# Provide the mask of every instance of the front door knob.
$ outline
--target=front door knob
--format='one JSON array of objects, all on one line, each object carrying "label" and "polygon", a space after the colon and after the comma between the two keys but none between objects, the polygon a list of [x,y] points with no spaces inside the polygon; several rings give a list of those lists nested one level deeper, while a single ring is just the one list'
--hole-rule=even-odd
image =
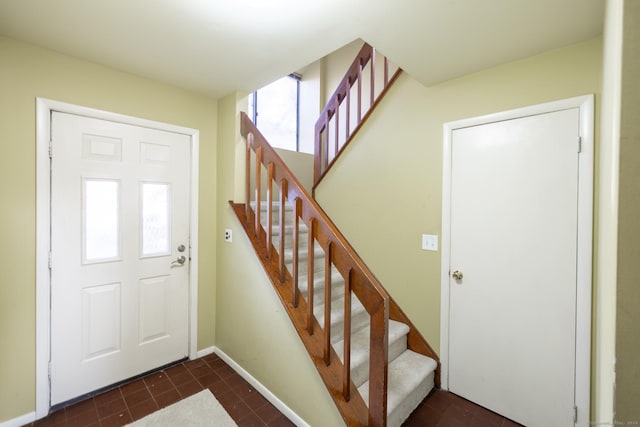
[{"label": "front door knob", "polygon": [[456,280],[462,280],[463,278],[463,273],[461,271],[457,270],[452,273],[452,277]]},{"label": "front door knob", "polygon": [[187,258],[183,255],[180,255],[176,260],[172,262],[172,265],[175,264],[183,265],[185,263],[186,259]]}]

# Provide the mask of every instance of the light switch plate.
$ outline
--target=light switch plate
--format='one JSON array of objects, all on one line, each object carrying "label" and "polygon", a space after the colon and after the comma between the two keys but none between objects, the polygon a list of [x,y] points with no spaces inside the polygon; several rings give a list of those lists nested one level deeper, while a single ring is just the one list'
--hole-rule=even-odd
[{"label": "light switch plate", "polygon": [[437,251],[438,249],[438,237],[437,235],[433,235],[423,234],[422,237],[422,250]]}]

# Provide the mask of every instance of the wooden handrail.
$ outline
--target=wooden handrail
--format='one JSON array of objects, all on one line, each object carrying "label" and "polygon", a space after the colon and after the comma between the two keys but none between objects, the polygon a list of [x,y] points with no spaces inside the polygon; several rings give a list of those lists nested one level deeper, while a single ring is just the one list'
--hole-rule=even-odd
[{"label": "wooden handrail", "polygon": [[[375,106],[386,93],[391,84],[395,81],[402,70],[398,67],[390,79],[389,77],[390,60],[383,56],[383,69],[382,86],[376,94],[376,62],[378,56],[382,56],[369,44],[365,43],[350,66],[320,115],[315,125],[315,133],[314,189],[337,158],[370,115]],[[369,104],[363,117],[362,85],[363,72],[368,65],[369,69]],[[352,101],[351,90],[356,85],[356,95],[355,100],[356,106],[355,125],[351,130]],[[340,120],[340,111],[344,111],[345,122],[344,127],[344,139],[340,134],[341,121]],[[331,156],[330,146],[334,150]],[[329,131],[333,126],[333,134]]]},{"label": "wooden handrail", "polygon": [[[390,318],[409,325],[408,347],[437,361],[438,357],[326,214],[305,189],[245,113],[241,113],[241,134],[246,140],[247,183],[245,204],[230,203],[247,233],[287,312],[347,425],[386,426],[387,416],[388,359],[388,331]],[[350,339],[351,297],[354,293],[370,316],[369,371],[369,401],[367,407],[350,376]],[[343,308],[345,321],[343,362],[337,355],[331,344],[331,268],[336,269],[345,280],[345,303]],[[324,324],[320,326],[313,312],[313,300],[314,242],[318,244],[325,255],[325,273]],[[308,230],[308,294],[306,300],[298,288],[299,221],[304,223]],[[287,271],[284,260],[285,206],[287,202],[293,204],[294,225],[293,262],[292,271]],[[271,243],[273,214],[272,187],[273,181],[280,187],[279,243],[277,248]],[[263,166],[267,171],[267,223],[265,231],[260,221],[262,176]],[[255,209],[251,207],[251,187],[255,189]],[[251,173],[251,161],[255,162],[255,177]],[[435,385],[439,387],[438,370]],[[278,256],[271,256],[275,250]]]}]

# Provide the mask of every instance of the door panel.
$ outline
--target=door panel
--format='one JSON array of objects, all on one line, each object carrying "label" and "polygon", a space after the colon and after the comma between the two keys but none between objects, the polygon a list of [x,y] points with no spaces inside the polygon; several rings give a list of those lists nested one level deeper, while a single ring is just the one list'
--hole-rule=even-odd
[{"label": "door panel", "polygon": [[82,315],[81,322],[84,326],[82,339],[83,349],[82,361],[87,361],[105,355],[120,351],[121,338],[120,333],[121,328],[120,319],[121,306],[120,291],[120,283],[112,283],[103,285],[87,287],[82,290]]},{"label": "door panel", "polygon": [[[51,404],[55,405],[182,358],[188,355],[189,197],[190,138],[184,135],[68,114],[54,112],[52,116],[51,217]],[[181,255],[185,257],[183,264],[174,262]]]},{"label": "door panel", "polygon": [[451,391],[528,426],[573,425],[575,370],[575,344],[578,178],[579,112],[577,108],[453,130],[451,146],[452,162],[451,170],[450,271],[461,271],[462,279],[449,279],[449,386]]},{"label": "door panel", "polygon": [[140,324],[139,343],[143,344],[152,340],[164,338],[168,335],[167,331],[167,327],[169,320],[166,315],[167,311],[167,295],[170,282],[168,276],[160,276],[162,277],[147,278],[140,280],[140,303],[139,307],[140,317]]}]

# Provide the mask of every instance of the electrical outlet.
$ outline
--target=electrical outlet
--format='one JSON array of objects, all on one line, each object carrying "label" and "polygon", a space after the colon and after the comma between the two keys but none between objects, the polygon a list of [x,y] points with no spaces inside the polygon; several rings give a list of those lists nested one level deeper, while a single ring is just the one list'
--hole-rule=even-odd
[{"label": "electrical outlet", "polygon": [[437,251],[438,249],[438,236],[436,235],[431,235],[423,234],[422,237],[422,250]]},{"label": "electrical outlet", "polygon": [[232,230],[230,229],[225,229],[224,238],[225,242],[231,243],[232,241]]}]

